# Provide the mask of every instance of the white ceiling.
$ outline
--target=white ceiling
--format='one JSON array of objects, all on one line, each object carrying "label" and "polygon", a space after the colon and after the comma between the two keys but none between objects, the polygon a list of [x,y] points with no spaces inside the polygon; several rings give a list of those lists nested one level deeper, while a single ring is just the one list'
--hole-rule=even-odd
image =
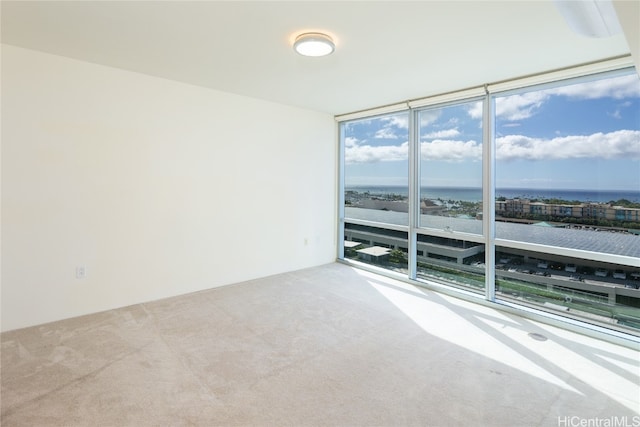
[{"label": "white ceiling", "polygon": [[[572,33],[550,0],[529,1],[286,1],[282,2],[266,1],[69,1],[2,1],[2,42],[9,44],[234,93],[335,114],[346,113],[626,54],[630,49],[623,35],[602,39],[584,37]],[[327,32],[336,40],[336,53],[326,58],[305,58],[294,53],[290,44],[297,33],[311,30]]]}]

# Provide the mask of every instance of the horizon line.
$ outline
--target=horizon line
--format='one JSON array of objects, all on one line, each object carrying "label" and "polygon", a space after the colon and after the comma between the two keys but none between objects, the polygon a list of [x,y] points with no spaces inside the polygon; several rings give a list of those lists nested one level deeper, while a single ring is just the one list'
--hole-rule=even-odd
[{"label": "horizon line", "polygon": [[[622,188],[614,189],[615,188],[607,189],[594,189],[572,188],[549,188],[527,187],[496,187],[496,190],[521,190],[564,191],[589,191],[593,192],[610,191],[616,191],[635,192],[640,193],[640,190],[636,189],[626,189]],[[404,187],[408,188],[408,185],[394,184],[366,184],[346,185],[345,183],[345,188],[352,187]],[[444,188],[467,189],[473,189],[482,190],[482,187],[452,186],[443,185],[437,186],[421,185],[421,187]]]}]

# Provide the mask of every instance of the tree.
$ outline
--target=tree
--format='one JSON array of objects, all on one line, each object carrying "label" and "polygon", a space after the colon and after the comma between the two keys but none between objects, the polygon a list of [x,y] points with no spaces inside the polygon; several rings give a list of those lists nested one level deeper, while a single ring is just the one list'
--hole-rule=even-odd
[{"label": "tree", "polygon": [[389,257],[389,261],[393,263],[404,264],[408,263],[407,262],[407,258],[406,254],[402,251],[398,249],[394,249],[390,252]]}]

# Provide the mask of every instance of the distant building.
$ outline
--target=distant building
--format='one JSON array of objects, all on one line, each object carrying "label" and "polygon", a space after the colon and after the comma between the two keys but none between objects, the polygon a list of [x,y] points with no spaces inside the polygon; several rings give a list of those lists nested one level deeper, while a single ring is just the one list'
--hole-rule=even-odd
[{"label": "distant building", "polygon": [[[408,202],[405,200],[389,200],[373,198],[363,198],[354,203],[352,202],[351,206],[367,209],[384,210],[398,212],[408,212]],[[422,214],[439,215],[443,214],[445,210],[445,206],[438,205],[428,200],[422,200],[420,206],[420,210]]]},{"label": "distant building", "polygon": [[385,247],[373,246],[362,249],[356,251],[359,258],[365,261],[373,262],[379,264],[387,262],[389,260],[389,256],[391,249]]},{"label": "distant building", "polygon": [[541,202],[533,202],[527,199],[511,199],[502,201],[496,201],[495,207],[497,216],[506,216],[521,217],[527,215],[549,216],[560,217],[569,217],[585,219],[636,222],[640,222],[640,209],[615,206],[603,203],[582,203],[577,205],[565,204],[549,204]]}]

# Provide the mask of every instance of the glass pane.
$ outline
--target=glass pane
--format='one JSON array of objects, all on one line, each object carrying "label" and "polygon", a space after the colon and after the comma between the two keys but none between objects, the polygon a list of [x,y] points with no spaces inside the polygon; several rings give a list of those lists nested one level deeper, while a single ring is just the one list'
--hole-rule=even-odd
[{"label": "glass pane", "polygon": [[409,151],[408,134],[408,111],[369,119],[343,123],[345,171],[345,217],[395,224],[408,225],[408,155]]},{"label": "glass pane", "polygon": [[417,245],[417,277],[424,279],[438,281],[445,284],[475,292],[484,293],[485,285],[485,268],[484,245],[480,243],[456,239],[452,237],[439,237],[426,234],[418,234]]},{"label": "glass pane", "polygon": [[538,305],[553,311],[558,311],[589,322],[626,328],[640,329],[640,300],[638,296],[640,285],[640,273],[624,265],[598,263],[581,258],[563,257],[537,252],[500,247],[496,257],[496,293],[497,297],[525,304]]},{"label": "glass pane", "polygon": [[467,103],[420,111],[418,117],[419,122],[420,160],[420,226],[424,227],[477,234],[482,234],[482,119],[483,111],[482,102],[476,101]]},{"label": "glass pane", "polygon": [[[536,303],[552,309],[613,324],[640,327],[640,293],[638,289],[640,246],[640,114],[640,82],[637,73],[496,98],[496,237],[502,239],[538,244],[550,247],[549,253],[503,249],[497,255],[497,280],[503,296]],[[579,250],[575,258],[554,255],[553,247]],[[614,262],[602,262],[608,258]]]},{"label": "glass pane", "polygon": [[408,274],[407,266],[408,264],[408,245],[407,232],[404,232],[374,227],[345,223],[345,259],[352,259],[401,273],[404,275]]}]

